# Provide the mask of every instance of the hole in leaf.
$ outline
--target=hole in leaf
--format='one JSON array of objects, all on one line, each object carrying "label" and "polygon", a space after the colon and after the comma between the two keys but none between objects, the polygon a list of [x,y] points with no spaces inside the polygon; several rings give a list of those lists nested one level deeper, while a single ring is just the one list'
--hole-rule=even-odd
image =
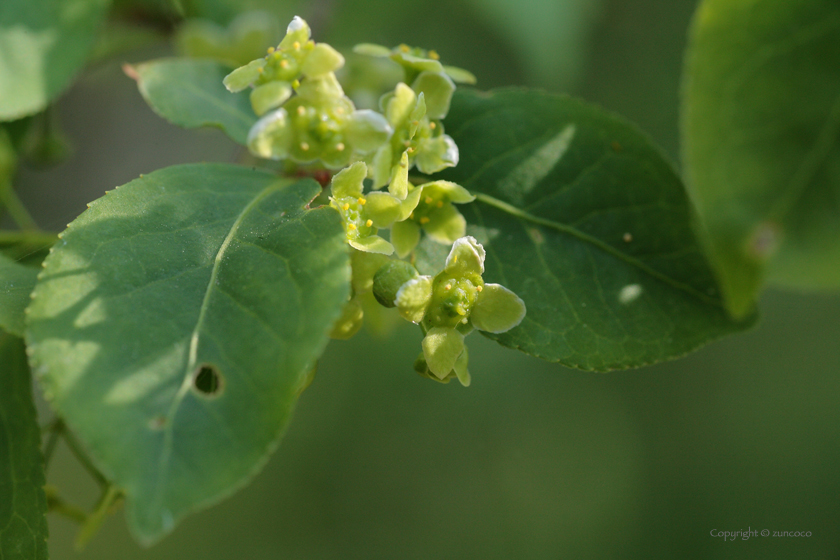
[{"label": "hole in leaf", "polygon": [[193,388],[203,395],[215,397],[221,394],[223,387],[223,379],[220,372],[215,366],[208,364],[202,364],[197,368],[193,378]]}]

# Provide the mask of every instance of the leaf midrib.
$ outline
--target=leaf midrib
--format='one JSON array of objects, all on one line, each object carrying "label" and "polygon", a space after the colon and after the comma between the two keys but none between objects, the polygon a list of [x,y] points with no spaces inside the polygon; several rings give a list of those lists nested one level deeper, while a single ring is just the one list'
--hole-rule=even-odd
[{"label": "leaf midrib", "polygon": [[652,277],[665,283],[676,289],[694,297],[705,303],[720,308],[724,307],[719,300],[712,298],[688,285],[678,281],[654,269],[643,262],[618,250],[606,243],[569,225],[535,216],[510,204],[485,194],[476,192],[474,193],[476,200],[512,215],[516,218],[549,228],[572,236],[599,249],[620,260],[638,269]]},{"label": "leaf midrib", "polygon": [[190,389],[192,382],[192,374],[196,367],[199,337],[204,321],[210,298],[214,290],[219,269],[225,253],[240,227],[244,219],[258,204],[270,195],[288,186],[287,182],[279,181],[268,186],[249,202],[236,218],[228,234],[220,246],[214,259],[214,263],[196,323],[191,336],[189,355],[183,381],[167,413],[165,425],[164,440],[159,462],[159,477],[153,502],[159,505],[163,498],[163,492],[168,471],[167,467],[172,454],[174,420],[181,403]]}]

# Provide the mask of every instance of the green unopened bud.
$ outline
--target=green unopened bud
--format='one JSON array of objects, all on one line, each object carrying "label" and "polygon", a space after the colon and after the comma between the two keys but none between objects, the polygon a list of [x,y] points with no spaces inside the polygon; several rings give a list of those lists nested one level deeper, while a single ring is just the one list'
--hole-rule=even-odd
[{"label": "green unopened bud", "polygon": [[397,294],[402,286],[412,279],[419,277],[419,274],[415,267],[405,261],[393,260],[380,268],[374,276],[373,283],[373,293],[378,302],[382,305],[390,308],[396,306]]}]

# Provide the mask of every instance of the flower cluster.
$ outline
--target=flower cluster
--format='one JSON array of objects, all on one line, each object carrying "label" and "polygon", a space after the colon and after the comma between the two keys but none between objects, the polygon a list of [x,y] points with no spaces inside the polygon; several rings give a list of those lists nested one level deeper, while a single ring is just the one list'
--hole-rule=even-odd
[{"label": "flower cluster", "polygon": [[[423,174],[432,174],[458,164],[459,152],[454,140],[444,132],[442,120],[448,113],[456,82],[474,83],[475,77],[463,70],[442,65],[436,52],[402,46],[391,49],[374,45],[358,45],[355,52],[393,60],[403,68],[405,80],[380,98],[380,111],[357,110],[342,88],[334,72],[344,65],[344,57],[327,44],[312,42],[308,24],[296,16],[277,47],[268,48],[268,54],[232,71],[223,82],[232,93],[251,87],[250,100],[258,119],[250,131],[247,142],[250,152],[260,157],[306,164],[316,162],[336,171],[330,183],[329,204],[341,217],[347,243],[352,247],[352,291],[341,317],[336,321],[330,336],[348,339],[359,330],[367,307],[375,300],[386,307],[396,307],[402,317],[421,326],[425,336],[415,370],[427,377],[446,383],[455,376],[465,387],[470,381],[464,336],[474,329],[497,333],[518,325],[525,313],[525,305],[513,292],[499,285],[484,283],[484,249],[473,237],[466,237],[466,221],[454,205],[472,202],[476,198],[461,186],[443,179],[414,185],[409,179],[409,170],[415,167]],[[390,258],[394,253],[401,259],[411,255],[424,233],[434,241],[452,246],[443,270],[435,276],[421,276],[409,262]],[[390,236],[379,234],[390,228]]]},{"label": "flower cluster", "polygon": [[357,111],[337,80],[334,72],[344,64],[344,57],[330,46],[310,40],[310,28],[302,18],[295,17],[288,27],[286,35],[277,47],[269,48],[267,55],[235,70],[225,78],[224,83],[228,90],[235,92],[252,86],[250,97],[255,114],[262,117],[252,128],[248,137],[248,147],[257,156],[270,159],[289,159],[302,164],[320,160],[327,167],[337,169],[345,166],[364,155],[374,151],[391,137],[392,129],[382,115],[370,110]]},{"label": "flower cluster", "polygon": [[421,275],[405,261],[395,261],[381,268],[374,277],[373,290],[378,301],[387,307],[395,307],[405,319],[421,325],[425,334],[422,344],[423,352],[415,363],[415,369],[422,374],[445,383],[455,376],[465,387],[471,382],[467,368],[468,356],[463,337],[474,329],[492,333],[504,332],[518,325],[524,317],[526,309],[523,301],[510,290],[498,284],[485,283],[483,279],[485,252],[481,244],[472,237],[468,236],[459,239],[454,243],[441,272],[434,277]]}]

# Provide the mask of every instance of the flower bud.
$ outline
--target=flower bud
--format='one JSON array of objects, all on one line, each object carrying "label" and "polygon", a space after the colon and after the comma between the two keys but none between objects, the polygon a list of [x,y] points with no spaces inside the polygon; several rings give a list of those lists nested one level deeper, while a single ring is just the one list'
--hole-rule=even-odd
[{"label": "flower bud", "polygon": [[411,264],[404,261],[394,260],[379,269],[374,276],[373,285],[373,293],[378,302],[384,306],[390,308],[396,305],[397,294],[402,286],[409,281],[419,276],[418,272]]}]

